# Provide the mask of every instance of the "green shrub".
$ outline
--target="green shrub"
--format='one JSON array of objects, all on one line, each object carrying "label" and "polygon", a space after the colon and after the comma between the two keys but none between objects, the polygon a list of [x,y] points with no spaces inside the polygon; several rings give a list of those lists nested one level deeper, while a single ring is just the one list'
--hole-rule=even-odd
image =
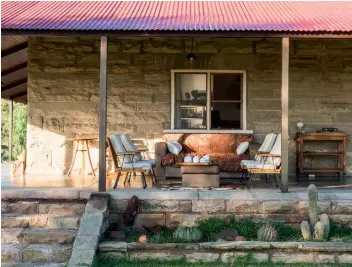
[{"label": "green shrub", "polygon": [[209,218],[202,220],[197,224],[197,228],[203,233],[203,240],[206,241],[214,241],[212,234],[215,233],[219,232],[226,229],[231,228],[231,224],[230,226],[227,221],[223,219],[215,217],[209,217]]}]

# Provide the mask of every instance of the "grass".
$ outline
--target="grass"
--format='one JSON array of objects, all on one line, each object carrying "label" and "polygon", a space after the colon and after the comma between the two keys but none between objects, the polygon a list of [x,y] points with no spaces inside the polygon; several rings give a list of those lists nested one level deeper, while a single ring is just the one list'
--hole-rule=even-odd
[{"label": "grass", "polygon": [[[251,220],[236,220],[234,216],[230,216],[225,218],[210,217],[201,221],[195,226],[201,230],[203,234],[203,238],[200,242],[209,242],[216,241],[213,234],[226,229],[236,229],[239,235],[244,236],[248,241],[253,240],[257,240],[257,234],[259,227],[269,222],[256,222]],[[278,233],[278,241],[303,241],[300,229],[294,228],[279,222],[270,222],[275,227]],[[338,238],[345,242],[352,242],[352,228],[335,224],[336,223],[331,222],[330,238]],[[161,232],[155,234],[147,232],[148,243],[170,243],[177,242],[173,237],[173,230],[164,227]],[[126,242],[136,242],[142,233],[134,231],[130,228],[126,228],[125,231],[127,237]]]},{"label": "grass", "polygon": [[117,259],[98,257],[92,266],[95,267],[182,267],[186,266],[193,267],[211,267],[215,266],[220,267],[320,267],[324,266],[335,267],[351,267],[351,264],[337,264],[321,265],[306,263],[300,263],[290,264],[284,263],[262,262],[255,262],[249,257],[242,257],[237,259],[233,262],[229,263],[217,262],[204,262],[190,263],[183,260],[164,261],[158,260],[135,260]]}]

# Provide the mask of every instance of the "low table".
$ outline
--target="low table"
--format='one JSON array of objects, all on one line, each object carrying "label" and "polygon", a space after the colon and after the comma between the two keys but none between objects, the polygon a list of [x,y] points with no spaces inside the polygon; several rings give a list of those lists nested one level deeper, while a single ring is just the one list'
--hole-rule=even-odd
[{"label": "low table", "polygon": [[220,187],[220,175],[219,177],[220,170],[218,165],[213,162],[209,162],[205,163],[199,162],[201,163],[179,163],[181,168],[182,180],[182,187]]}]

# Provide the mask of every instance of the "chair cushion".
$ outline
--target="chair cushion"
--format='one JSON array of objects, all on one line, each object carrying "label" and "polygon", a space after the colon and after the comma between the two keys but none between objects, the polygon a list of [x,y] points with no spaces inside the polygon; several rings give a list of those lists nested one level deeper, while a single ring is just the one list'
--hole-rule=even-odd
[{"label": "chair cushion", "polygon": [[247,164],[247,168],[252,169],[250,168],[257,169],[265,169],[269,170],[273,169],[277,169],[277,166],[274,166],[273,164],[261,162],[256,161],[252,163],[248,165]]},{"label": "chair cushion", "polygon": [[132,162],[128,163],[124,163],[122,167],[122,169],[125,168],[142,168],[146,170],[151,170],[153,166],[153,164],[152,163],[144,162],[142,159],[141,161],[130,163]]},{"label": "chair cushion", "polygon": [[[121,137],[120,135],[116,134],[111,134],[109,138],[111,145],[115,153],[127,152],[122,142]],[[124,155],[126,156],[117,156],[119,161],[122,162],[126,163],[131,162],[131,159],[129,155]]]},{"label": "chair cushion", "polygon": [[135,162],[140,161],[142,159],[141,155],[138,151],[137,147],[134,145],[129,135],[125,134],[124,134],[122,135],[121,136],[121,140],[123,144],[124,148],[125,146],[126,151],[138,152],[134,155],[133,160]]},{"label": "chair cushion", "polygon": [[168,142],[167,141],[167,145],[168,151],[175,155],[178,155],[182,150],[182,145],[176,141],[174,140],[172,140]]},{"label": "chair cushion", "polygon": [[237,147],[236,152],[237,155],[243,154],[248,150],[249,146],[249,142],[243,142]]}]

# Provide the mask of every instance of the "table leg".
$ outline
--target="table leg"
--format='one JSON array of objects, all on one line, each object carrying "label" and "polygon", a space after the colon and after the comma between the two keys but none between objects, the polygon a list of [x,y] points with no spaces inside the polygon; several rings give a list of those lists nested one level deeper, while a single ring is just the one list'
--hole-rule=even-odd
[{"label": "table leg", "polygon": [[84,141],[81,141],[81,146],[82,146],[81,150],[82,154],[82,158],[81,161],[82,159],[81,171],[81,175],[83,175],[84,177],[85,173],[85,154],[84,145]]},{"label": "table leg", "polygon": [[88,140],[86,140],[86,144],[87,148],[88,157],[92,171],[93,176],[95,176],[95,174],[91,158],[90,153]]},{"label": "table leg", "polygon": [[74,155],[72,160],[71,165],[67,174],[66,175],[67,178],[70,174],[72,170],[77,154],[78,150],[78,142],[73,141],[73,144],[76,144],[76,148],[74,152]]}]

